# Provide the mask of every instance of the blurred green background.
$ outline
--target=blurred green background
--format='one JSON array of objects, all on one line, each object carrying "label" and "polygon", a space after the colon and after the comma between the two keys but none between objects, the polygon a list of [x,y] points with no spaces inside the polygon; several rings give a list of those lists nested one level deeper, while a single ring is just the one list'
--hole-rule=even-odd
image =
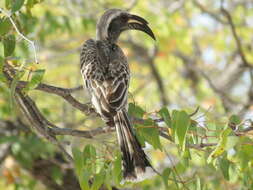
[{"label": "blurred green background", "polygon": [[[132,75],[129,92],[129,101],[143,110],[142,118],[154,118],[162,107],[168,109],[170,113],[175,109],[184,111],[191,115],[199,106],[199,111],[190,118],[192,124],[186,135],[186,144],[192,145],[183,150],[176,141],[169,141],[160,137],[156,150],[151,145],[145,145],[154,166],[162,175],[140,183],[120,185],[109,177],[105,179],[106,183],[120,189],[191,189],[195,190],[230,189],[253,189],[253,146],[250,132],[239,136],[232,132],[224,136],[225,127],[232,122],[239,129],[244,129],[252,126],[253,106],[253,52],[253,2],[249,0],[200,1],[194,0],[100,0],[96,1],[76,0],[2,0],[0,4],[0,39],[0,55],[1,69],[6,61],[17,68],[25,68],[26,73],[20,80],[29,81],[31,73],[43,68],[45,72],[41,82],[55,86],[66,88],[78,87],[83,84],[79,68],[79,54],[81,45],[89,38],[95,38],[96,21],[107,8],[121,8],[141,16],[147,20],[157,39],[155,42],[145,34],[137,31],[128,31],[121,35],[119,44],[128,58]],[[47,141],[41,139],[28,128],[29,124],[16,104],[12,105],[10,88],[7,83],[1,70],[0,79],[0,189],[6,190],[55,189],[68,189],[65,180],[74,176],[72,167],[65,161],[56,146]],[[97,117],[85,115],[58,96],[31,89],[28,94],[36,103],[39,109],[48,120],[60,127],[85,130],[103,126],[103,122]],[[70,152],[72,147],[78,147],[82,150],[84,146],[91,144],[95,147],[98,157],[105,157],[97,164],[114,163],[118,151],[114,132],[89,139],[65,136],[61,136],[57,139],[65,144],[65,148]],[[19,31],[29,39],[35,42],[39,64],[35,64],[33,50],[30,44],[16,32],[6,14],[10,14]],[[89,97],[85,90],[80,90],[73,93],[74,97],[83,103],[89,102]],[[207,162],[213,152],[215,159]],[[204,143],[211,146],[192,146]],[[152,136],[143,138],[158,138]],[[210,143],[216,143],[212,147]]]}]

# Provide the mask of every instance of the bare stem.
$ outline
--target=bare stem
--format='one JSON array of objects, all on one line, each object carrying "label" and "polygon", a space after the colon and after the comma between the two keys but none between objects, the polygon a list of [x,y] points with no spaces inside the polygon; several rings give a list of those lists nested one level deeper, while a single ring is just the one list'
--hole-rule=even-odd
[{"label": "bare stem", "polygon": [[34,56],[34,59],[35,63],[38,63],[37,54],[35,44],[35,42],[29,39],[20,32],[11,16],[11,14],[1,8],[0,7],[0,12],[1,12],[9,19],[18,35],[23,39],[29,43],[32,47]]}]

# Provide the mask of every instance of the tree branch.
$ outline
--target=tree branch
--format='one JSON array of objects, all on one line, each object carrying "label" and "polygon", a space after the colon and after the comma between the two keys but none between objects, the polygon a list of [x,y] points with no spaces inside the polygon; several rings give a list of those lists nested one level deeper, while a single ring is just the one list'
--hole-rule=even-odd
[{"label": "tree branch", "polygon": [[[92,138],[97,135],[111,132],[115,130],[114,128],[104,127],[97,128],[92,130],[88,130],[84,131],[65,128],[61,128],[52,123],[45,118],[38,108],[33,100],[27,95],[23,94],[22,90],[26,85],[27,83],[23,81],[18,81],[15,93],[15,98],[26,117],[31,124],[31,126],[38,135],[39,136],[45,138],[49,141],[58,146],[61,151],[65,154],[68,160],[72,161],[72,157],[68,154],[61,143],[56,139],[56,135],[69,135],[79,137]],[[71,104],[68,98],[71,97],[82,106],[82,104],[80,103],[71,96],[71,92],[82,88],[80,87],[72,89],[66,89],[52,86],[44,84],[40,84],[36,89],[49,93],[58,95],[66,100]],[[3,72],[8,80],[10,85],[13,79],[12,76],[16,74],[12,67],[7,64],[5,64]],[[170,136],[163,132],[167,130],[167,129],[158,126],[160,136],[170,141],[172,140]],[[200,149],[204,147],[213,146],[215,145],[210,143],[208,144],[198,144],[186,145],[190,148],[196,148]],[[135,119],[134,122],[143,122],[143,119]],[[155,123],[163,121],[160,119],[154,121]],[[87,107],[82,107],[82,109],[86,111]]]},{"label": "tree branch", "polygon": [[[72,157],[68,154],[62,145],[57,140],[55,136],[50,129],[52,129],[47,127],[47,123],[45,122],[44,118],[36,106],[36,105],[32,99],[27,95],[27,96],[24,95],[20,89],[16,89],[15,98],[15,99],[19,105],[20,108],[30,123],[32,128],[33,128],[37,135],[46,139],[59,147],[60,149],[66,156],[70,161],[72,161]],[[3,72],[5,76],[8,80],[10,85],[12,81],[12,79],[11,75],[13,74],[13,70],[11,71],[7,69],[11,67],[7,64],[5,64],[3,71]]]},{"label": "tree branch", "polygon": [[56,127],[58,128],[53,127],[55,128],[51,128],[51,131],[56,135],[66,135],[79,137],[92,138],[97,135],[108,133],[114,131],[114,129],[113,128],[105,127],[99,127],[95,129],[91,130],[76,130],[68,128],[62,128]]},{"label": "tree branch", "polygon": [[231,30],[236,43],[237,49],[241,59],[244,66],[251,68],[253,67],[248,61],[246,58],[245,54],[244,53],[241,43],[241,41],[237,33],[236,28],[233,21],[231,16],[229,12],[223,7],[221,7],[221,12],[225,15],[227,19]]},{"label": "tree branch", "polygon": [[[65,88],[57,87],[41,83],[34,89],[38,90],[52,94],[54,94],[61,97],[66,101],[71,104],[71,105],[87,115],[92,114],[90,113],[95,113],[95,111],[89,104],[85,104],[81,103],[74,98],[71,94],[72,93],[79,90],[83,89],[83,86],[81,86],[74,88]],[[20,89],[24,88],[27,84],[27,82],[23,81],[19,81],[17,85],[17,88]]]}]

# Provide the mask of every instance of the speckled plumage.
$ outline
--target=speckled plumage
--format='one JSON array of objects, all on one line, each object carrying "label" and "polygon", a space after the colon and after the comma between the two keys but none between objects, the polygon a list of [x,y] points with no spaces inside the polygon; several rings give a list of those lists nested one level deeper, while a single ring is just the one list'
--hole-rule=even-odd
[{"label": "speckled plumage", "polygon": [[[122,51],[116,44],[112,44],[106,40],[104,41],[96,41],[91,39],[86,41],[82,47],[81,54],[81,72],[85,82],[86,87],[89,91],[93,99],[99,99],[97,103],[92,102],[98,112],[105,121],[111,120],[113,115],[119,110],[126,107],[127,101],[127,91],[129,84],[130,74],[128,65],[127,60]],[[99,104],[99,107],[94,105]]]},{"label": "speckled plumage", "polygon": [[91,96],[91,101],[96,110],[104,121],[110,126],[116,128],[117,136],[120,147],[122,153],[123,173],[124,180],[141,180],[141,176],[146,176],[146,168],[152,168],[141,146],[136,137],[127,114],[127,104],[128,90],[130,78],[130,73],[127,60],[122,50],[116,43],[121,32],[127,29],[128,19],[132,16],[144,22],[144,29],[147,28],[147,22],[139,17],[117,9],[113,9],[106,12],[99,21],[97,27],[97,40],[90,39],[85,42],[82,47],[80,56],[81,70],[85,85]]}]

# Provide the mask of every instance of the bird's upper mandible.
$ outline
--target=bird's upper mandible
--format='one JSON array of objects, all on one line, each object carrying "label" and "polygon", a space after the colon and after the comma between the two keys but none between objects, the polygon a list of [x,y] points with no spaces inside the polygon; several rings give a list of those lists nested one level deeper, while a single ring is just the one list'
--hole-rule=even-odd
[{"label": "bird's upper mandible", "polygon": [[115,43],[117,40],[122,31],[129,30],[139,30],[143,32],[144,32],[150,36],[155,40],[155,37],[151,29],[149,28],[148,23],[145,19],[139,16],[131,14],[123,10],[117,9],[109,9],[102,15],[97,24],[96,33],[96,40],[108,40],[112,43]]}]

